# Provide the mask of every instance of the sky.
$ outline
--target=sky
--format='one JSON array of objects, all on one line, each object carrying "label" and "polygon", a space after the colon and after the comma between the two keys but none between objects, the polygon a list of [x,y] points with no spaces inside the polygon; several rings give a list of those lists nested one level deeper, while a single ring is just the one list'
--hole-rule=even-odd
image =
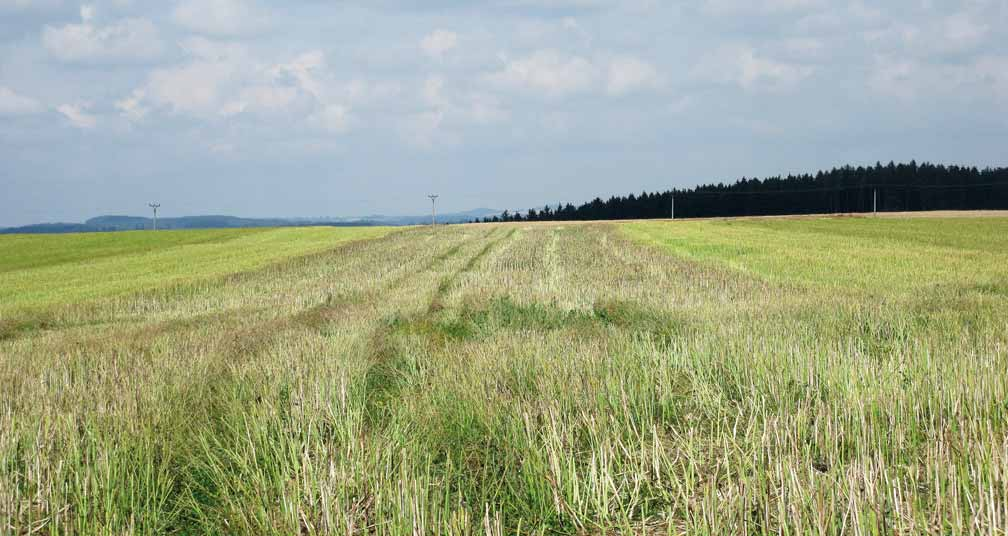
[{"label": "sky", "polygon": [[160,201],[162,216],[213,214],[301,217],[423,214],[429,207],[428,193],[440,193],[439,210],[518,209],[611,195],[895,160],[996,166],[1008,163],[1008,0],[847,2],[820,0],[367,0],[147,0],[0,0],[0,226],[59,221],[72,222],[103,214],[146,214],[148,201]]}]

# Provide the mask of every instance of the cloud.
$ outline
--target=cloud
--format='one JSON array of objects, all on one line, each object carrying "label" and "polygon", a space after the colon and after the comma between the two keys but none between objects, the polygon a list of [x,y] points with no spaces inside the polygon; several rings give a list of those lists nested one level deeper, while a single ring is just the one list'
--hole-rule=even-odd
[{"label": "cloud", "polygon": [[36,10],[42,10],[51,9],[60,5],[63,0],[0,0],[0,12],[6,11],[10,12]]},{"label": "cloud", "polygon": [[741,15],[764,14],[773,14],[812,10],[827,5],[826,0],[705,0],[701,5],[702,11],[715,15]]},{"label": "cloud", "polygon": [[82,129],[93,129],[97,124],[97,119],[94,115],[90,114],[85,111],[88,107],[87,105],[75,105],[65,104],[58,107],[56,110],[65,116],[72,126]]},{"label": "cloud", "polygon": [[69,62],[113,61],[150,59],[159,56],[163,50],[163,44],[157,29],[151,21],[141,18],[126,19],[104,26],[100,26],[94,23],[95,11],[93,7],[86,5],[80,8],[81,24],[68,24],[58,27],[46,25],[42,33],[42,42],[46,50],[58,59]]},{"label": "cloud", "polygon": [[268,19],[259,9],[245,0],[185,0],[176,7],[173,13],[173,17],[176,22],[186,28],[204,34],[224,36],[232,36],[252,33],[266,26]]},{"label": "cloud", "polygon": [[603,56],[592,58],[575,55],[569,55],[547,48],[513,60],[505,59],[505,67],[486,76],[485,80],[498,87],[551,97],[559,97],[577,93],[605,93],[613,97],[660,87],[662,83],[658,70],[651,63],[632,55]]},{"label": "cloud", "polygon": [[794,87],[812,73],[812,67],[797,64],[781,62],[758,56],[754,50],[748,49],[742,52],[740,59],[740,72],[739,81],[743,88],[750,89],[787,90]]},{"label": "cloud", "polygon": [[154,104],[167,107],[174,112],[199,116],[216,115],[220,110],[225,91],[228,85],[232,84],[237,73],[235,65],[224,61],[212,61],[198,60],[182,66],[158,69],[152,72],[143,91]]},{"label": "cloud", "polygon": [[320,110],[309,117],[308,122],[334,134],[342,134],[349,130],[351,123],[350,110],[345,106],[337,104],[323,106]]},{"label": "cloud", "polygon": [[1003,104],[1008,104],[1008,56],[985,56],[977,59],[972,66],[971,73],[975,78],[978,85],[990,92],[994,98]]},{"label": "cloud", "polygon": [[473,88],[467,88],[464,80],[450,81],[439,75],[433,75],[421,80],[418,91],[418,98],[421,110],[407,113],[398,121],[398,129],[402,138],[411,145],[427,149],[439,146],[453,145],[461,142],[468,128],[476,127],[498,123],[508,119],[510,115],[496,96]]},{"label": "cloud", "polygon": [[617,58],[611,61],[608,68],[606,92],[612,95],[622,95],[640,90],[659,87],[660,79],[657,69],[649,63],[638,58],[627,56]]},{"label": "cloud", "polygon": [[279,87],[267,85],[260,85],[242,89],[237,99],[227,103],[220,112],[224,116],[236,115],[251,110],[259,110],[267,112],[273,112],[287,109],[297,98],[296,89],[289,87]]},{"label": "cloud", "polygon": [[317,98],[322,98],[322,86],[317,77],[317,72],[325,68],[325,54],[319,50],[313,50],[301,54],[291,61],[274,67],[271,72],[274,77],[280,78],[289,76],[304,90]]},{"label": "cloud", "polygon": [[123,116],[132,121],[140,121],[146,116],[149,110],[143,103],[146,94],[144,90],[139,89],[134,91],[131,95],[116,102],[115,107],[120,111]]},{"label": "cloud", "polygon": [[736,84],[746,91],[779,92],[792,90],[815,71],[814,66],[777,60],[760,53],[748,46],[724,46],[703,59],[693,70],[694,77],[725,84]]},{"label": "cloud", "polygon": [[404,118],[399,127],[400,133],[408,143],[422,148],[429,149],[440,144],[450,145],[458,142],[457,138],[449,132],[442,129],[445,117],[444,111],[437,110],[435,111],[428,111],[412,114]]},{"label": "cloud", "polygon": [[423,38],[420,43],[420,47],[427,56],[436,59],[440,59],[449,51],[455,48],[458,43],[458,37],[456,33],[440,29],[438,29]]},{"label": "cloud", "polygon": [[354,78],[348,82],[338,85],[336,92],[336,98],[348,101],[357,106],[369,106],[389,101],[399,96],[402,92],[401,82],[393,80],[371,81],[361,78]]},{"label": "cloud", "polygon": [[255,59],[243,45],[194,37],[183,42],[182,47],[191,57],[181,65],[156,69],[150,73],[145,84],[116,104],[124,116],[134,120],[144,117],[151,110],[179,114],[205,121],[240,120],[261,122],[277,128],[299,124],[334,134],[347,132],[353,124],[350,101],[361,102],[389,94],[389,90],[383,85],[356,80],[341,85],[332,80],[327,71],[325,54],[317,50],[303,52],[288,60],[271,64]]},{"label": "cloud", "polygon": [[598,76],[597,68],[588,60],[580,56],[563,54],[555,50],[540,50],[528,56],[513,60],[507,62],[503,69],[493,73],[487,77],[490,82],[501,87],[546,95],[552,97],[557,97],[588,90],[595,82]]},{"label": "cloud", "polygon": [[189,60],[179,65],[158,68],[150,72],[145,83],[138,91],[143,97],[140,103],[148,103],[153,107],[191,116],[205,118],[233,114],[240,105],[235,102],[243,88],[254,85],[255,65],[248,50],[243,46],[235,43],[219,42],[200,37],[187,39],[179,45],[190,56]]},{"label": "cloud", "polygon": [[886,27],[864,33],[865,42],[881,53],[911,55],[926,59],[931,56],[967,53],[976,49],[983,44],[991,27],[970,13],[960,12],[944,17],[913,22],[896,22]]},{"label": "cloud", "polygon": [[447,104],[443,95],[444,85],[444,79],[439,76],[431,76],[424,80],[421,94],[424,101],[431,107],[443,107]]},{"label": "cloud", "polygon": [[497,97],[491,95],[480,93],[474,93],[464,98],[463,102],[465,117],[474,123],[479,124],[487,124],[496,123],[507,120],[511,115],[502,105],[500,101]]},{"label": "cloud", "polygon": [[867,82],[868,88],[878,95],[905,101],[946,97],[957,99],[966,99],[975,102],[977,96],[991,98],[995,102],[1008,102],[1008,56],[984,55],[963,64],[939,63],[928,63],[920,59],[879,54],[874,59],[874,64]]},{"label": "cloud", "polygon": [[0,86],[0,116],[10,116],[27,115],[37,113],[43,110],[42,105],[37,101],[29,97],[23,96],[6,87]]},{"label": "cloud", "polygon": [[[439,76],[430,76],[423,81],[420,93],[422,103],[433,112],[437,113],[439,118],[438,125],[442,122],[458,125],[469,124],[486,124],[498,122],[506,119],[509,115],[495,96],[477,91],[449,90],[445,79]],[[427,124],[434,124],[432,120]]]}]

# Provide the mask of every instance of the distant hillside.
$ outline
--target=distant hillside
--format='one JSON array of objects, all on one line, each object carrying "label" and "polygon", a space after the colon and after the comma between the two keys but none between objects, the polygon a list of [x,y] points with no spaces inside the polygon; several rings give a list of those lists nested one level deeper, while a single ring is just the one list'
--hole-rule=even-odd
[{"label": "distant hillside", "polygon": [[[391,216],[375,215],[358,218],[245,218],[222,215],[206,215],[201,216],[174,217],[158,218],[158,228],[164,230],[181,229],[234,228],[270,227],[335,226],[399,226],[425,224],[430,223],[430,215],[416,216]],[[0,234],[12,234],[16,233],[31,234],[126,231],[153,229],[153,218],[123,215],[107,215],[89,219],[82,223],[44,223],[25,226],[0,229]],[[481,208],[463,212],[439,214],[437,218],[438,222],[443,224],[460,223],[498,215],[502,212],[491,209]]]},{"label": "distant hillside", "polygon": [[[297,225],[295,221],[286,219],[254,218],[244,218],[221,215],[208,215],[171,218],[158,218],[158,229],[190,229],[215,228],[279,227]],[[86,220],[85,225],[104,230],[139,230],[153,228],[153,218],[129,216],[113,216],[102,216]]]},{"label": "distant hillside", "polygon": [[[437,221],[444,224],[465,223],[478,219],[500,215],[503,211],[485,208],[477,208],[469,211],[439,214],[437,214]],[[391,216],[375,215],[366,217],[367,220],[376,222],[382,225],[421,225],[430,223],[431,219],[431,214],[417,216]]]}]

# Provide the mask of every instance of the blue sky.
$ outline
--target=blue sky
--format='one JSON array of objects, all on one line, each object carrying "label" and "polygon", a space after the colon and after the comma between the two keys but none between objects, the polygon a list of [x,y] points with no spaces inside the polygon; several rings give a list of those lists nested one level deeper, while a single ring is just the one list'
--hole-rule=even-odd
[{"label": "blue sky", "polygon": [[47,221],[77,221],[99,214],[144,214],[147,201],[160,200],[163,215],[309,216],[424,213],[427,192],[439,192],[442,211],[484,207],[513,209],[622,193],[855,164],[914,159],[985,166],[1008,164],[1008,0],[852,2],[816,0],[712,0],[688,2],[646,0],[328,1],[184,0],[180,1],[102,0],[83,3],[60,0],[0,0],[0,226]]}]

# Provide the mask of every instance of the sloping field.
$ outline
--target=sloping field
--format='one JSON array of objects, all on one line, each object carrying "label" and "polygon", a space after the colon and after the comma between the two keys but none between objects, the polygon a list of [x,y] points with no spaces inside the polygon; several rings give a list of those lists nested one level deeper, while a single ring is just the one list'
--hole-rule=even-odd
[{"label": "sloping field", "polygon": [[104,233],[53,235],[2,235],[0,241],[4,256],[0,260],[0,312],[18,308],[37,308],[187,284],[264,267],[283,260],[326,250],[342,242],[378,237],[390,232],[391,228],[365,227],[361,228],[305,228],[249,229]]},{"label": "sloping field", "polygon": [[44,236],[0,267],[0,532],[184,534],[800,534],[865,533],[1001,534],[1008,524],[1008,218],[900,219],[843,218],[589,224],[482,225],[400,230],[296,230],[164,238],[112,235],[88,252],[68,253]]}]

